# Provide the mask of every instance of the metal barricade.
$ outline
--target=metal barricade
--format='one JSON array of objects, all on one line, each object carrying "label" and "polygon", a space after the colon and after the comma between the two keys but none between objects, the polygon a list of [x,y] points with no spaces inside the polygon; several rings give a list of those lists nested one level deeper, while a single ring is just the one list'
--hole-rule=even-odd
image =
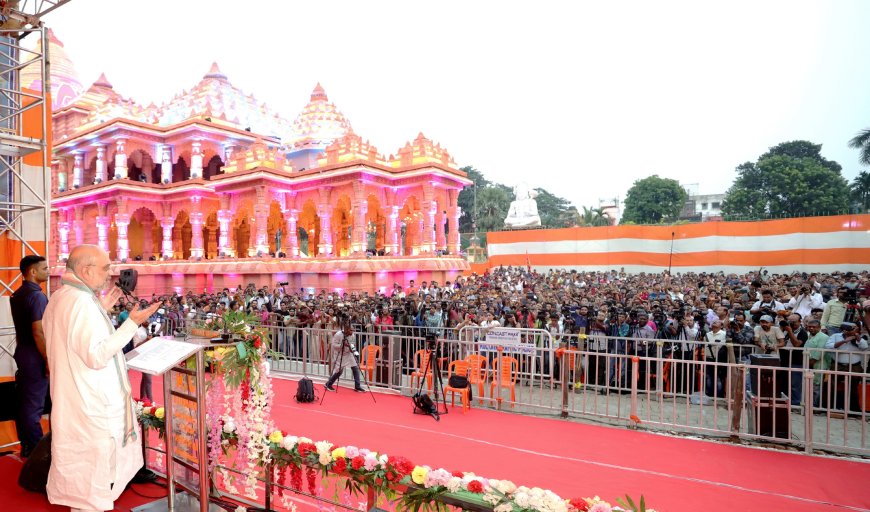
[{"label": "metal barricade", "polygon": [[[867,426],[870,398],[870,380],[864,372],[866,357],[853,367],[810,368],[808,351],[783,346],[773,355],[758,354],[752,346],[685,340],[665,340],[595,335],[555,335],[543,330],[516,329],[523,351],[487,343],[486,329],[468,327],[458,330],[443,329],[435,362],[446,387],[451,362],[462,360],[468,363],[474,405],[528,414],[548,414],[574,419],[591,418],[607,423],[663,431],[794,445],[808,451],[819,449],[864,455],[870,454]],[[356,333],[362,371],[372,386],[411,395],[422,389],[433,392],[432,374],[422,364],[432,356],[425,345],[426,328],[402,326],[374,326]],[[268,325],[276,357],[272,361],[273,371],[324,380],[329,378],[332,331]],[[845,351],[819,349],[835,362]],[[780,361],[792,362],[786,368]]]}]

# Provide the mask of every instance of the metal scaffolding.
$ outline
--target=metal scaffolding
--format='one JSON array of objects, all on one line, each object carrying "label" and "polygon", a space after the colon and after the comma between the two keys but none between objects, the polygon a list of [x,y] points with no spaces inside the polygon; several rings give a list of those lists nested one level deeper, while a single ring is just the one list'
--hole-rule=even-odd
[{"label": "metal scaffolding", "polygon": [[[14,23],[17,11],[12,11],[13,18],[6,19],[0,31],[0,239],[5,239],[8,247],[14,248],[16,254],[7,254],[0,269],[0,296],[9,296],[21,282],[21,276],[17,264],[18,259],[28,254],[41,254],[48,251],[50,220],[50,153],[47,118],[50,114],[47,30],[37,21],[36,26],[27,27],[35,20],[28,16],[24,24]],[[14,329],[10,315],[0,311],[0,375],[10,362],[14,343]],[[21,70],[34,65],[39,71],[41,86],[39,91],[24,90],[20,83]],[[30,34],[41,39],[42,44],[27,48],[20,43]],[[41,126],[25,125],[25,118],[30,123],[41,123]],[[3,17],[8,16],[4,8]]]}]

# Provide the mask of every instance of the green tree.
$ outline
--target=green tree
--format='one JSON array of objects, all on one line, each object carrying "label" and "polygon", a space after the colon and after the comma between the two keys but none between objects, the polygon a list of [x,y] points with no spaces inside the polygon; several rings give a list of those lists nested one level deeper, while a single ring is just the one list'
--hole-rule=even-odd
[{"label": "green tree", "polygon": [[457,202],[462,211],[459,228],[460,233],[467,233],[472,232],[472,225],[474,217],[474,205],[475,187],[478,193],[481,189],[489,186],[491,182],[485,178],[482,174],[472,166],[467,166],[460,169],[467,173],[469,179],[473,181],[473,184],[466,187],[461,191],[458,197]]},{"label": "green tree", "polygon": [[594,226],[606,226],[611,225],[612,220],[606,212],[601,208],[588,208],[584,206],[582,214],[580,216],[580,225],[593,227]]},{"label": "green tree", "polygon": [[687,197],[687,193],[675,179],[662,178],[657,175],[653,175],[646,178],[635,181],[632,187],[628,190],[624,204],[625,210],[622,219],[622,223],[652,224],[676,221]]},{"label": "green tree", "polygon": [[504,220],[507,215],[512,197],[510,189],[503,185],[496,184],[488,186],[479,190],[477,194],[477,232],[502,230],[504,227]]},{"label": "green tree", "polygon": [[870,172],[865,171],[861,171],[854,179],[850,187],[851,189],[853,201],[861,206],[863,212],[870,210]]},{"label": "green tree", "polygon": [[848,210],[849,196],[848,182],[840,175],[840,165],[821,156],[820,152],[821,146],[804,141],[794,141],[781,144],[772,148],[755,163],[747,162],[737,167],[737,177],[727,192],[722,206],[723,216],[733,219],[757,219],[771,217],[790,217],[810,215],[843,213]]},{"label": "green tree", "polygon": [[544,189],[537,188],[538,195],[536,199],[539,215],[541,219],[542,226],[547,228],[564,227],[566,216],[571,206],[569,201],[553,194]]},{"label": "green tree", "polygon": [[860,162],[865,165],[870,165],[870,127],[860,132],[849,141],[849,146],[860,150],[859,158]]}]

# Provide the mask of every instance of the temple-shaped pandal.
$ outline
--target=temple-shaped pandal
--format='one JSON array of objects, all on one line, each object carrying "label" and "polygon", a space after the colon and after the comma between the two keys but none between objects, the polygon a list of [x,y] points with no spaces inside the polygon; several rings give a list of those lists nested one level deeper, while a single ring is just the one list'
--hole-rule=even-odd
[{"label": "temple-shaped pandal", "polygon": [[233,287],[244,282],[271,283],[290,280],[292,286],[373,291],[410,278],[448,280],[469,267],[460,256],[458,194],[470,181],[445,150],[421,134],[389,157],[358,135],[318,83],[309,101],[292,123],[232,84],[215,63],[195,86],[162,104],[143,106],[119,94],[104,74],[86,90],[81,87],[59,41],[51,35],[53,59],[64,63],[65,76],[52,76],[52,83],[65,85],[63,100],[53,104],[52,233],[49,253],[58,271],[73,245],[92,242],[107,250],[118,266],[138,268],[143,288],[153,290]]}]

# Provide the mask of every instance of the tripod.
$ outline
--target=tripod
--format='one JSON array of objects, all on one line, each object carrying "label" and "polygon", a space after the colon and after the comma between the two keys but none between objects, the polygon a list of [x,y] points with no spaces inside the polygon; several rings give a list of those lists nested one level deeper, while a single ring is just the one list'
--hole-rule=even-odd
[{"label": "tripod", "polygon": [[[443,380],[441,375],[440,368],[437,363],[440,356],[440,348],[434,337],[430,338],[427,337],[425,350],[428,355],[428,359],[424,366],[423,371],[417,391],[413,397],[414,405],[413,414],[427,414],[432,416],[436,421],[440,421],[440,414],[448,414],[446,402],[444,400]],[[433,389],[433,398],[429,398],[428,394],[423,392],[423,388],[426,383],[431,370]],[[439,410],[443,407],[443,411]]]},{"label": "tripod", "polygon": [[[330,378],[338,372],[338,377],[333,384],[337,393],[337,385],[340,383],[344,368],[342,365],[342,359],[345,352],[349,353],[353,359],[353,363],[351,367],[355,367],[361,375],[362,380],[374,403],[377,403],[365,374],[359,367],[359,362],[354,347],[350,345],[347,334],[342,338],[342,346],[337,349],[333,349],[334,362],[331,367]],[[321,398],[320,405],[322,405],[327,393],[325,391]]]}]

